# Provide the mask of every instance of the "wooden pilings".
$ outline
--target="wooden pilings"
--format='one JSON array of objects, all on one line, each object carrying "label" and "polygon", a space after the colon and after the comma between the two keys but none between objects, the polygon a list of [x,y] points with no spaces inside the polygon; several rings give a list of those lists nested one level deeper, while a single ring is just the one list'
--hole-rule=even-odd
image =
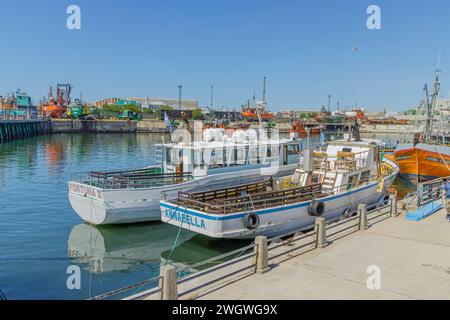
[{"label": "wooden pilings", "polygon": [[50,123],[46,120],[19,120],[15,121],[0,121],[0,143],[4,143],[35,136],[42,134],[46,134],[50,132]]}]

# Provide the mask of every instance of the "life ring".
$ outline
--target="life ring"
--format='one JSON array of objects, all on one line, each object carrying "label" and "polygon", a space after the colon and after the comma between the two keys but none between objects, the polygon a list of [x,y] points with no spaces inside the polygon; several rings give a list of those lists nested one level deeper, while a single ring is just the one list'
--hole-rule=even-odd
[{"label": "life ring", "polygon": [[323,215],[325,211],[325,203],[322,201],[318,201],[314,200],[309,204],[309,208],[308,209],[310,215],[314,216],[319,217]]},{"label": "life ring", "polygon": [[257,229],[260,223],[260,219],[258,215],[254,213],[246,213],[244,216],[244,225],[247,229],[252,230]]}]

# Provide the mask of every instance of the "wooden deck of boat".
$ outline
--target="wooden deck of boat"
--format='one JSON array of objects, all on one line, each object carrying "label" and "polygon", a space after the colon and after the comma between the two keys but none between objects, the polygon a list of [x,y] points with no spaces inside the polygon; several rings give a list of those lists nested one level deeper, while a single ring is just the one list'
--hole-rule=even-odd
[{"label": "wooden deck of boat", "polygon": [[205,212],[217,214],[227,214],[251,210],[257,210],[307,201],[312,199],[325,197],[328,194],[322,193],[322,184],[312,184],[307,186],[282,188],[278,190],[274,190],[274,184],[273,179],[266,179],[259,182],[203,192],[179,192],[178,197],[175,201],[177,205]]}]

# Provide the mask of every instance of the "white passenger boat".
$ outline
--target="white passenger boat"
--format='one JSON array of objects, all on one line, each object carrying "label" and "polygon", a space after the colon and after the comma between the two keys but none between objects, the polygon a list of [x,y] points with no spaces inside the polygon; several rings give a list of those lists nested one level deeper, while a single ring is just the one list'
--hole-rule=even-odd
[{"label": "white passenger boat", "polygon": [[319,152],[305,151],[303,165],[292,174],[285,177],[275,177],[261,180],[257,183],[246,184],[204,192],[180,192],[172,198],[169,194],[161,203],[162,221],[197,233],[216,238],[232,238],[236,239],[253,238],[259,235],[271,237],[308,229],[314,224],[317,217],[322,216],[328,221],[337,220],[344,216],[350,216],[356,213],[358,204],[365,203],[369,208],[384,204],[387,198],[387,191],[398,173],[398,165],[390,160],[381,160],[379,148],[375,143],[361,142],[340,142],[330,143],[324,151]]},{"label": "white passenger boat", "polygon": [[94,225],[130,223],[160,220],[159,202],[162,198],[162,192],[178,190],[199,190],[255,181],[266,175],[285,175],[294,171],[298,166],[301,147],[301,140],[267,138],[262,130],[238,130],[226,133],[224,129],[207,129],[199,141],[190,142],[184,135],[173,134],[172,140],[177,143],[156,144],[156,166],[130,170],[99,172],[90,172],[76,175],[69,183],[69,200],[74,210],[85,221]]}]

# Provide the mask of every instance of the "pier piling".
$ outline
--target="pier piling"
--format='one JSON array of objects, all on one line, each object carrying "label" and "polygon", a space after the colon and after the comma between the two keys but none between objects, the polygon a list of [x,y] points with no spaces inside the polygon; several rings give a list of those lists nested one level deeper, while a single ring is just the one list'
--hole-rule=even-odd
[{"label": "pier piling", "polygon": [[161,300],[178,300],[178,294],[177,283],[176,270],[174,266],[169,265],[161,266],[160,273],[161,278],[159,285],[161,292]]},{"label": "pier piling", "polygon": [[268,262],[268,250],[267,237],[263,236],[259,236],[255,238],[256,268],[256,273],[261,274],[268,272],[270,269]]},{"label": "pier piling", "polygon": [[319,217],[317,219],[316,217],[315,229],[317,233],[317,247],[320,248],[325,248],[327,244],[326,227],[325,222],[326,222],[325,218]]},{"label": "pier piling", "polygon": [[46,134],[50,132],[50,123],[46,120],[5,120],[0,122],[0,143],[4,143],[35,136],[42,134]]},{"label": "pier piling", "polygon": [[442,207],[446,218],[448,217],[450,213],[449,206],[449,202],[447,198],[446,190],[444,189],[442,193]]}]

